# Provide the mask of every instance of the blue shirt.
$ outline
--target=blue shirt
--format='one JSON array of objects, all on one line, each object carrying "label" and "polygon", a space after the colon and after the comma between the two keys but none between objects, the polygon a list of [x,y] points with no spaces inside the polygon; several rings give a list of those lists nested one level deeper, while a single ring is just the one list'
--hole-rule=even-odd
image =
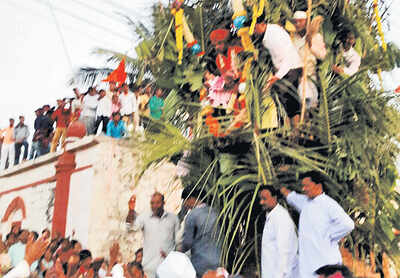
[{"label": "blue shirt", "polygon": [[319,277],[313,273],[323,266],[327,265],[342,264],[342,258],[339,249],[338,242],[354,229],[354,223],[351,218],[347,215],[343,209],[335,200],[324,194],[319,195],[313,199],[309,199],[306,195],[299,194],[295,192],[291,192],[287,197],[287,201],[292,206],[300,213],[299,228],[299,264],[300,278],[306,278]]},{"label": "blue shirt", "polygon": [[162,115],[162,109],[164,105],[164,100],[161,98],[156,97],[158,96],[152,96],[149,102],[150,112],[151,117],[155,119],[160,119]]},{"label": "blue shirt", "polygon": [[219,265],[221,253],[220,245],[217,241],[217,237],[219,236],[219,230],[216,225],[217,221],[217,214],[207,206],[201,205],[192,210],[188,215],[185,221],[185,224],[182,247],[182,253],[191,250],[191,261],[196,271],[197,277],[201,277],[207,271],[211,269],[216,269]]},{"label": "blue shirt", "polygon": [[116,126],[114,123],[114,121],[109,121],[108,125],[107,126],[107,136],[109,136],[115,138],[122,138],[125,133],[125,125],[123,121],[121,119]]},{"label": "blue shirt", "polygon": [[17,242],[10,247],[8,251],[8,254],[11,260],[11,265],[14,267],[16,267],[20,262],[24,260],[25,254],[25,249],[26,245],[21,242]]}]

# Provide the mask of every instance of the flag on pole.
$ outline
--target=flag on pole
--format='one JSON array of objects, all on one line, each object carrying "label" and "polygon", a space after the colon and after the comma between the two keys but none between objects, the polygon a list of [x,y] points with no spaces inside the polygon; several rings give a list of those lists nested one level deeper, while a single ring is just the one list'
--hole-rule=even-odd
[{"label": "flag on pole", "polygon": [[116,69],[112,72],[109,75],[106,79],[105,79],[101,81],[108,82],[113,82],[118,83],[117,86],[121,86],[125,82],[127,75],[125,71],[125,57],[120,63]]}]

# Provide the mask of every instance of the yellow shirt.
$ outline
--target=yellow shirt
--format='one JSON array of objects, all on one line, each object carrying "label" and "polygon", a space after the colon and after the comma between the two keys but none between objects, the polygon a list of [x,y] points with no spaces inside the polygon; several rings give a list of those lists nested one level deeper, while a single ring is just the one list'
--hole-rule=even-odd
[{"label": "yellow shirt", "polygon": [[3,144],[11,144],[15,142],[14,133],[14,127],[7,127],[7,128],[0,130],[0,137],[3,137]]}]

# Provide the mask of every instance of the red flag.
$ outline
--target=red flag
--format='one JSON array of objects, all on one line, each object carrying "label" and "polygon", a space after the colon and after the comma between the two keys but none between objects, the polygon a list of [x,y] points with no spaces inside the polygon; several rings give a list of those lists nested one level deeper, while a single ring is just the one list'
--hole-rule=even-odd
[{"label": "red flag", "polygon": [[112,72],[109,75],[106,79],[105,79],[101,81],[108,82],[112,82],[119,83],[118,86],[120,86],[125,82],[127,75],[125,71],[125,59],[122,59],[122,60],[116,69]]},{"label": "red flag", "polygon": [[400,93],[400,86],[398,87],[397,88],[396,90],[395,88],[395,93]]}]

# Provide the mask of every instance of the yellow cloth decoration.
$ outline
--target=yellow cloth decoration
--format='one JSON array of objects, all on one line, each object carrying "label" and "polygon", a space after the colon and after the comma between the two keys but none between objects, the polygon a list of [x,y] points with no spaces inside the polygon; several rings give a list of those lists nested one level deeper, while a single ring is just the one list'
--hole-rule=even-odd
[{"label": "yellow cloth decoration", "polygon": [[277,111],[275,103],[271,96],[267,96],[267,97],[263,99],[263,105],[267,108],[265,112],[263,113],[261,121],[261,127],[262,129],[271,128],[277,128],[278,126],[278,122]]},{"label": "yellow cloth decoration", "polygon": [[172,9],[171,12],[175,17],[175,30],[176,42],[176,46],[179,52],[178,57],[178,63],[179,65],[182,64],[183,54],[183,22],[184,12],[182,8],[180,8],[177,12],[176,9]]},{"label": "yellow cloth decoration", "polygon": [[250,27],[249,34],[252,35],[254,34],[254,31],[257,20],[262,14],[264,10],[265,3],[264,1],[266,0],[260,0],[258,7],[256,6],[258,5],[254,5],[253,8],[252,22]]},{"label": "yellow cloth decoration", "polygon": [[249,33],[249,29],[248,27],[244,27],[244,28],[239,29],[237,33],[240,38],[241,38],[241,42],[244,49],[246,51],[254,52],[255,50],[254,46],[251,40]]},{"label": "yellow cloth decoration", "polygon": [[286,20],[285,27],[286,30],[291,33],[296,32],[296,27],[288,20]]},{"label": "yellow cloth decoration", "polygon": [[244,8],[242,0],[233,0],[231,1],[232,5],[232,8],[234,12],[232,19],[234,19],[239,16],[245,16],[247,14],[245,8]]},{"label": "yellow cloth decoration", "polygon": [[382,47],[385,52],[387,49],[387,45],[385,41],[384,34],[382,28],[381,18],[379,14],[378,1],[379,0],[374,0],[374,4],[373,4],[375,15],[375,20],[376,18],[378,32],[381,39]]}]

